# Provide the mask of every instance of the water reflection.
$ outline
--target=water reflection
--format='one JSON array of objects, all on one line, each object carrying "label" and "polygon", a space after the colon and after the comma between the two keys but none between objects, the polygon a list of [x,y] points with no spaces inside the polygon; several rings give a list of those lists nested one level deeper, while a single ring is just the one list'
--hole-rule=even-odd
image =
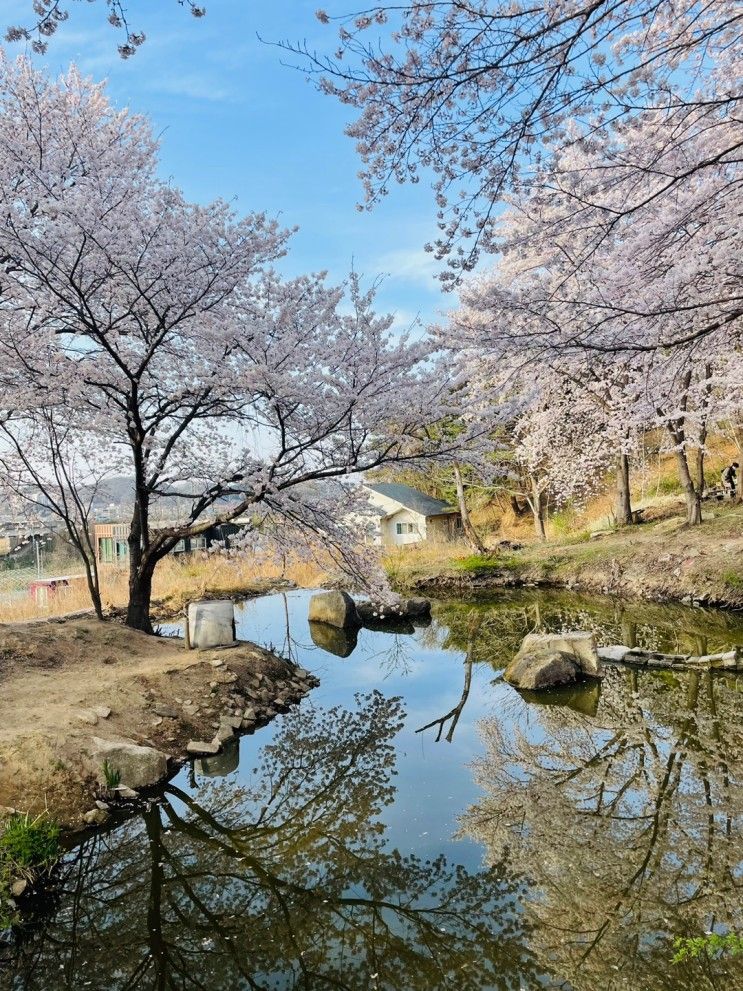
[{"label": "water reflection", "polygon": [[534,630],[592,629],[601,643],[622,642],[659,650],[711,652],[743,641],[743,621],[721,614],[528,592],[486,600],[436,603],[432,625],[399,635],[362,629],[348,662],[316,639],[307,622],[307,595],[274,596],[244,606],[240,635],[274,645],[320,675],[322,685],[299,709],[241,743],[239,770],[235,751],[193,764],[143,817],[81,844],[69,860],[54,904],[0,953],[0,988],[15,991],[182,989],[286,991],[290,989],[521,991],[731,991],[741,983],[730,960],[671,966],[672,938],[720,926],[742,931],[743,677],[609,670],[603,682],[539,696],[537,705],[498,679],[525,634]]},{"label": "water reflection", "polygon": [[484,844],[493,863],[508,851],[530,878],[534,893],[524,902],[532,950],[576,991],[627,989],[732,989],[740,986],[741,961],[716,961],[670,966],[672,936],[695,936],[715,927],[743,931],[743,786],[740,757],[743,752],[743,695],[735,678],[693,673],[681,676],[614,669],[607,671],[595,720],[567,708],[541,708],[535,726],[531,709],[509,722],[489,719],[481,726],[488,753],[476,763],[475,775],[485,794],[464,817],[464,831]]},{"label": "water reflection", "polygon": [[140,820],[84,843],[68,867],[60,896],[62,908],[42,932],[29,932],[16,949],[14,988],[33,989],[236,989],[343,988],[428,989],[442,987],[516,989],[537,976],[536,966],[525,947],[527,933],[511,908],[523,885],[505,860],[472,873],[442,856],[429,860],[388,848],[380,815],[394,799],[395,753],[391,743],[405,716],[400,701],[375,692],[357,701],[355,709],[304,710],[290,716],[274,742],[262,749],[258,765],[242,784],[209,781],[194,795],[173,784]]}]

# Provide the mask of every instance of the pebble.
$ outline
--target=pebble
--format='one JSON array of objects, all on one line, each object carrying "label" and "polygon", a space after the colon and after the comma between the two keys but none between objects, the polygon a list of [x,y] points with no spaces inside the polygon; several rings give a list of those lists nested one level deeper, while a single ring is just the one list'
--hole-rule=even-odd
[{"label": "pebble", "polygon": [[108,719],[110,716],[112,711],[109,707],[105,706],[94,707],[94,713],[102,719]]},{"label": "pebble", "polygon": [[154,711],[158,716],[166,718],[178,718],[178,712],[170,706],[163,704],[159,704],[154,707]]},{"label": "pebble", "polygon": [[215,668],[219,668],[224,666],[224,661],[219,658],[214,658],[209,662],[211,666]]},{"label": "pebble", "polygon": [[124,799],[134,799],[138,798],[138,794],[136,791],[125,785],[119,785],[114,790],[117,796]]},{"label": "pebble", "polygon": [[15,898],[21,897],[27,889],[28,883],[26,879],[20,879],[13,882],[10,888],[11,895]]},{"label": "pebble", "polygon": [[98,721],[98,717],[94,712],[90,711],[83,711],[76,714],[76,718],[80,721],[89,725],[97,725]]},{"label": "pebble", "polygon": [[86,823],[90,825],[102,825],[107,821],[108,817],[106,812],[98,808],[89,811],[84,814],[83,818]]}]

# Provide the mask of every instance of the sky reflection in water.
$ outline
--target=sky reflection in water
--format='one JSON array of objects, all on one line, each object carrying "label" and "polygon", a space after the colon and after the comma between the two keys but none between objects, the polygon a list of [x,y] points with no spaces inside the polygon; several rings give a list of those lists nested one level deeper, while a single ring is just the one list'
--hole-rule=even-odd
[{"label": "sky reflection in water", "polygon": [[[548,697],[548,705],[527,703],[497,676],[529,629],[592,628],[600,641],[703,652],[743,641],[743,620],[694,610],[638,605],[623,610],[606,600],[523,592],[489,601],[437,603],[432,624],[398,636],[363,630],[350,656],[341,658],[316,647],[307,620],[306,592],[257,599],[240,610],[239,634],[289,654],[321,677],[321,687],[295,712],[241,742],[237,771],[212,777],[204,764],[176,778],[146,814],[80,845],[66,864],[57,901],[0,951],[0,987],[33,991],[68,989],[378,989],[651,989],[655,991],[739,987],[740,967],[721,961],[681,967],[670,965],[672,935],[697,935],[713,925],[741,930],[743,679],[610,670],[602,686]],[[229,768],[237,755],[227,754],[216,770]]]}]

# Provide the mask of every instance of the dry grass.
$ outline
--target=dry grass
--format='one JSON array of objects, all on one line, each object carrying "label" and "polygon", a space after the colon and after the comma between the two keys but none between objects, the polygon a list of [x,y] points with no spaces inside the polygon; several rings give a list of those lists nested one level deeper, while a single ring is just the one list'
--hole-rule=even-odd
[{"label": "dry grass", "polygon": [[[261,561],[245,556],[226,557],[221,555],[200,554],[166,558],[156,569],[153,591],[155,613],[166,614],[180,611],[188,601],[205,596],[221,596],[248,595],[262,591],[273,582],[283,579],[290,580],[303,587],[319,587],[332,579],[331,570],[317,561],[287,560],[282,564],[267,560]],[[10,623],[61,615],[91,609],[90,600],[84,578],[76,578],[68,588],[61,589],[44,604],[39,605],[28,595],[0,602],[0,623]],[[128,578],[126,570],[104,567],[101,577],[102,600],[106,609],[120,609],[126,605],[128,594]]]}]

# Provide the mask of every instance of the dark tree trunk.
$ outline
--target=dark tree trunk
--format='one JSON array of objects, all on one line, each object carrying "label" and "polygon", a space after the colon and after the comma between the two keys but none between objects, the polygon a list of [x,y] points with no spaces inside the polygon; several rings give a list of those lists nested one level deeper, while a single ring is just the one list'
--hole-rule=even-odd
[{"label": "dark tree trunk", "polygon": [[96,616],[99,620],[103,620],[103,614],[98,575],[97,568],[93,562],[92,566],[88,558],[84,558],[84,563],[86,575],[86,580],[90,597]]},{"label": "dark tree trunk", "polygon": [[695,451],[695,485],[700,497],[704,494],[705,486],[705,479],[704,462],[705,456],[704,449],[701,447]]},{"label": "dark tree trunk", "polygon": [[615,510],[616,521],[618,526],[628,526],[633,524],[630,489],[630,473],[629,456],[625,453],[619,453],[617,460],[617,480]]},{"label": "dark tree trunk", "polygon": [[455,464],[454,469],[454,475],[456,486],[458,504],[460,512],[464,534],[471,547],[479,554],[485,554],[485,547],[470,519],[469,511],[466,502],[463,482],[459,466]]},{"label": "dark tree trunk", "polygon": [[150,618],[150,612],[154,564],[145,560],[138,568],[130,570],[129,585],[129,598],[125,625],[149,634],[154,632]]},{"label": "dark tree trunk", "polygon": [[679,475],[685,497],[686,504],[687,524],[692,525],[699,525],[702,519],[701,508],[701,495],[696,487],[690,472],[685,450],[678,450],[676,453]]}]

